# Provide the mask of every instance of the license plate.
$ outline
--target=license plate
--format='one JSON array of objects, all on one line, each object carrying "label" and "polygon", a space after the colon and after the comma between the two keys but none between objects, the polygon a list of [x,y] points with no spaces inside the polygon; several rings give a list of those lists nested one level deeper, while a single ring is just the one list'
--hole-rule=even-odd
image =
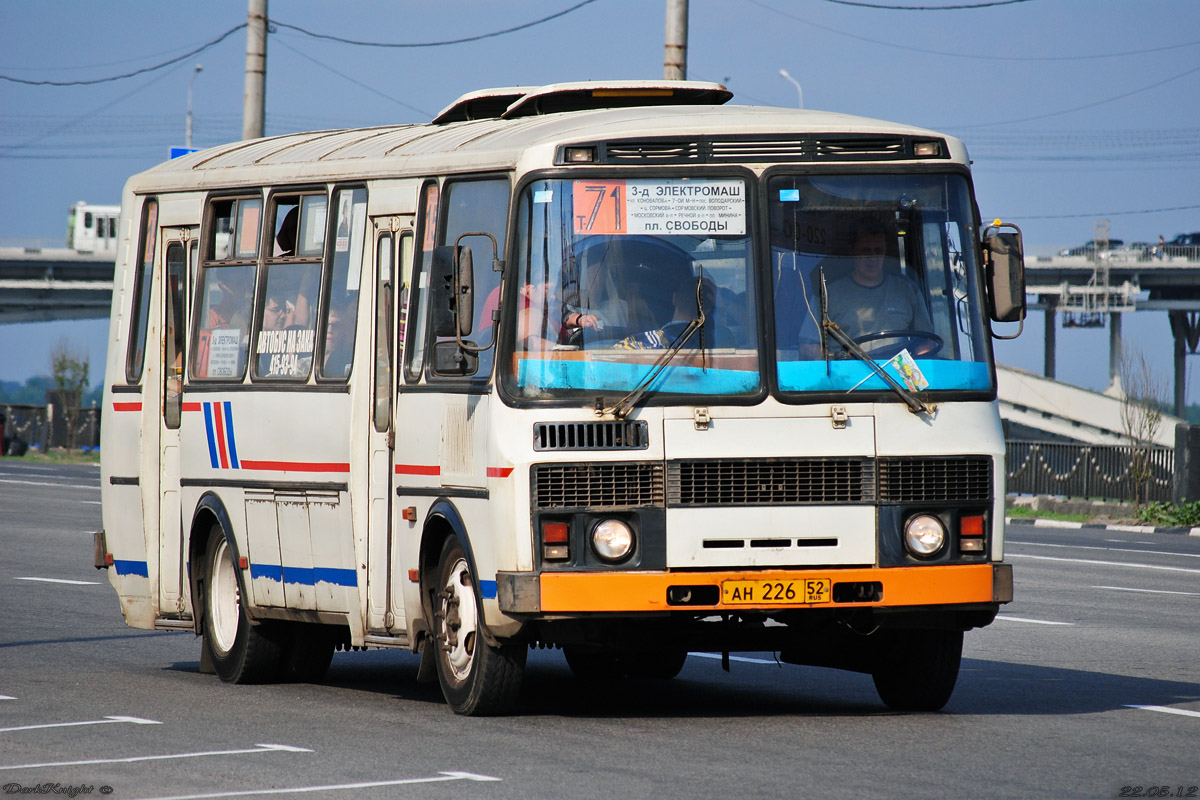
[{"label": "license plate", "polygon": [[818,604],[831,602],[831,580],[827,578],[812,579],[775,581],[765,580],[727,580],[722,583],[722,602],[727,605],[748,604],[757,605],[788,604]]}]

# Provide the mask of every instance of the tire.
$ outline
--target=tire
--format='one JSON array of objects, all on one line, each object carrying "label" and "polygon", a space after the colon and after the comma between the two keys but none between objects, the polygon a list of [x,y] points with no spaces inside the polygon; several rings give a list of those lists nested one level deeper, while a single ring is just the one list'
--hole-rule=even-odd
[{"label": "tire", "polygon": [[438,679],[446,702],[457,715],[478,716],[508,713],[515,707],[524,671],[527,650],[524,644],[490,645],[485,638],[480,602],[476,589],[476,581],[458,538],[452,537],[445,542],[439,561],[438,579],[431,594]]},{"label": "tire", "polygon": [[955,688],[961,660],[963,633],[959,631],[933,630],[902,630],[890,632],[881,645],[872,674],[877,691],[881,699],[889,708],[900,711],[937,711],[947,703]]},{"label": "tire", "polygon": [[325,625],[302,623],[286,623],[286,634],[283,638],[279,674],[280,681],[298,683],[320,683],[324,678],[330,665],[335,647],[335,632]]},{"label": "tire", "polygon": [[208,648],[214,670],[223,681],[242,684],[268,682],[276,678],[281,661],[280,628],[269,624],[253,625],[242,607],[236,569],[228,542],[220,529],[214,529],[208,543],[204,566],[204,646]]}]

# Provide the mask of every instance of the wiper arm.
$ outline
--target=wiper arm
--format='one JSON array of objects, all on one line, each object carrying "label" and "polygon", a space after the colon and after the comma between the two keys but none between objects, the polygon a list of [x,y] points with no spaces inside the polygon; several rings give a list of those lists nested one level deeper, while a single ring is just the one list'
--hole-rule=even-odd
[{"label": "wiper arm", "polygon": [[884,369],[835,323],[827,318],[822,323],[824,331],[848,351],[865,363],[880,377],[884,380],[895,393],[904,401],[911,412],[916,413],[925,413],[932,416],[936,410],[936,405],[921,401],[903,386]]}]

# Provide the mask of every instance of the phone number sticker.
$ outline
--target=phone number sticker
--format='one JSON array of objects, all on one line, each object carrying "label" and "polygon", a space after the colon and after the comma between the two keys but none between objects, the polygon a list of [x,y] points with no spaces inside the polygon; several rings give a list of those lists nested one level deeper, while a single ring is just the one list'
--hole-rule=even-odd
[{"label": "phone number sticker", "polygon": [[573,183],[574,233],[580,235],[600,234],[611,235],[637,234],[668,235],[746,235],[746,185],[739,179],[638,179],[634,180],[580,180]]}]

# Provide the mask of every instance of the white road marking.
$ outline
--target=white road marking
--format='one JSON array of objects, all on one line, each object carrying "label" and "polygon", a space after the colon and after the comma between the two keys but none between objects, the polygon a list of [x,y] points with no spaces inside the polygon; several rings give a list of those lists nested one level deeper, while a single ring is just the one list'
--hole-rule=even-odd
[{"label": "white road marking", "polygon": [[1200,711],[1196,711],[1153,705],[1127,705],[1125,707],[1178,715],[1194,717],[1200,717]]},{"label": "white road marking", "polygon": [[86,489],[100,490],[99,485],[81,484],[73,484],[56,482],[17,480],[0,478],[0,484],[15,484],[37,486],[43,486],[63,488]]},{"label": "white road marking", "polygon": [[1124,552],[1146,554],[1200,558],[1200,554],[1125,548],[1103,547],[1092,545],[1071,545],[1037,542],[1012,542],[1016,544],[1037,547],[1068,549],[1093,550],[1099,550],[1109,552]]},{"label": "white road marking", "polygon": [[16,580],[61,584],[78,585],[100,585],[100,582],[50,578],[40,577],[17,577]]},{"label": "white road marking", "polygon": [[0,701],[5,700],[16,700],[17,698],[12,696],[2,695],[0,695]]},{"label": "white road marking", "polygon": [[170,754],[103,759],[99,759],[0,766],[0,771],[27,769],[120,763],[132,763],[146,761],[184,759],[191,758],[275,752],[314,752],[308,749],[276,744],[258,744],[254,748],[246,749]]},{"label": "white road marking", "polygon": [[1009,557],[1039,560],[1120,567],[1150,569],[1156,570],[1200,574],[1200,569],[1138,563],[1134,562],[1116,562],[1086,559],[1065,558],[1046,556],[1040,556],[1027,554],[1009,553]]},{"label": "white road marking", "polygon": [[1035,619],[1011,616],[1007,615],[997,615],[995,619],[999,620],[1056,626],[1073,626],[1075,623],[1056,621],[1041,620]]},{"label": "white road marking", "polygon": [[1200,593],[1195,592],[1160,590],[1110,586],[1094,586],[1091,588],[1128,592],[1147,593],[1173,595],[1194,596],[1200,596]]},{"label": "white road marking", "polygon": [[118,723],[129,723],[143,725],[157,725],[162,723],[157,721],[127,716],[107,716],[103,719],[97,720],[43,724],[4,728],[0,728],[0,733],[47,728],[85,726]]},{"label": "white road marking", "polygon": [[[728,660],[732,661],[772,665],[776,665],[780,662],[773,660],[736,656],[731,655]],[[696,656],[698,657],[720,660],[724,657],[720,654],[710,653],[689,653],[689,656]]]},{"label": "white road marking", "polygon": [[212,798],[221,798],[325,792],[418,784],[424,784],[462,780],[477,781],[501,781],[501,778],[480,775],[464,772],[440,772],[438,776],[365,782],[344,784],[250,790],[239,790],[200,794],[163,796],[154,798],[145,798],[141,800],[208,800]]}]

